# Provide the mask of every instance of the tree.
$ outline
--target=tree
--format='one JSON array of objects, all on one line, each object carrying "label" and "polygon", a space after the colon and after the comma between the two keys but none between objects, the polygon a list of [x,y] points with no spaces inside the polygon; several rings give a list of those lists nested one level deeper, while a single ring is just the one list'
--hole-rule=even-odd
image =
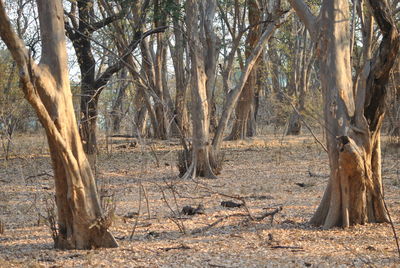
[{"label": "tree", "polygon": [[[209,87],[207,85],[208,79],[213,75],[209,68],[213,68],[211,62],[215,60],[211,58],[206,59],[206,51],[205,42],[200,42],[207,37],[200,35],[205,33],[205,24],[211,22],[215,13],[215,8],[216,4],[214,0],[203,0],[199,1],[189,0],[186,3],[186,18],[188,30],[189,44],[189,52],[191,63],[191,93],[192,99],[191,112],[193,128],[193,142],[192,155],[190,157],[190,164],[184,177],[196,176],[196,174],[206,177],[212,178],[216,178],[215,169],[213,166],[213,157],[209,140],[210,120],[209,101],[207,91]],[[198,27],[198,20],[199,14],[201,14],[200,25]],[[209,24],[207,27],[211,27]]]},{"label": "tree", "polygon": [[[279,25],[285,21],[291,12],[281,11],[279,5],[274,7],[264,31],[257,42],[243,66],[243,69],[239,81],[232,90],[229,91],[217,129],[211,144],[209,137],[210,121],[209,101],[207,93],[209,79],[214,73],[207,68],[214,68],[212,63],[216,60],[204,50],[211,50],[202,40],[207,40],[212,34],[206,35],[210,28],[206,29],[204,23],[206,22],[210,23],[214,15],[215,3],[211,0],[195,3],[192,1],[188,1],[186,7],[186,13],[189,41],[191,65],[192,113],[193,137],[193,147],[191,159],[188,163],[191,163],[184,176],[185,178],[198,175],[207,177],[214,178],[221,168],[221,163],[218,163],[220,158],[219,156],[223,135],[231,115],[248,78],[262,51],[267,42]],[[229,77],[229,70],[225,70],[225,77]],[[199,15],[199,23],[197,12]]]},{"label": "tree", "polygon": [[78,61],[81,73],[81,97],[80,112],[82,117],[80,119],[80,133],[84,146],[84,150],[88,155],[92,165],[95,164],[95,156],[97,152],[96,124],[98,111],[97,107],[100,94],[102,90],[112,75],[120,70],[123,66],[111,66],[103,73],[96,77],[96,62],[92,50],[92,39],[93,33],[111,23],[119,18],[118,16],[108,17],[101,20],[95,21],[94,12],[94,0],[79,0],[71,3],[71,9],[66,14],[68,19],[65,23],[66,34],[72,42]]},{"label": "tree", "polygon": [[399,35],[390,10],[386,0],[369,0],[370,11],[375,18],[382,35],[379,48],[373,57],[367,60],[364,65],[363,70],[357,78],[354,94],[353,92],[350,53],[349,8],[347,0],[323,0],[319,18],[315,17],[302,0],[289,0],[292,6],[309,31],[314,41],[318,41],[318,58],[320,69],[320,76],[324,97],[324,113],[329,160],[331,172],[329,182],[321,202],[311,221],[312,224],[321,225],[325,228],[330,228],[334,226],[347,226],[369,222],[388,222],[388,216],[384,206],[381,170],[381,160],[380,133],[385,111],[385,105],[386,89],[390,73],[399,49]]},{"label": "tree", "polygon": [[[249,136],[248,125],[251,121],[251,118],[253,115],[252,111],[254,111],[254,105],[257,77],[257,69],[260,61],[258,60],[250,73],[248,78],[242,91],[239,97],[235,112],[236,116],[230,135],[225,139],[230,140],[244,139],[244,138]],[[260,23],[262,20],[262,14],[260,8],[256,0],[250,0],[248,4],[248,14],[249,26],[250,28],[246,40],[245,54],[246,58],[249,57],[253,47],[256,45],[261,33],[261,27]]]},{"label": "tree", "polygon": [[189,121],[187,105],[188,77],[185,70],[186,65],[185,62],[185,52],[187,56],[187,45],[184,36],[184,28],[183,23],[180,18],[181,14],[180,6],[181,4],[181,0],[171,0],[173,8],[172,17],[174,40],[174,46],[170,42],[169,46],[174,68],[176,88],[175,101],[174,120],[176,120],[177,126],[173,126],[172,130],[172,134],[178,136],[187,137],[189,133]]},{"label": "tree", "polygon": [[[113,75],[129,64],[128,59],[139,44],[146,36],[164,31],[167,27],[158,27],[157,29],[143,33],[142,29],[145,22],[143,18],[146,10],[149,4],[149,0],[134,2],[136,9],[132,6],[130,9],[132,16],[137,18],[133,31],[131,41],[126,41],[125,46],[121,48],[121,43],[117,44],[119,54],[112,64],[111,64],[102,72],[96,75],[96,63],[93,52],[92,37],[95,32],[116,21],[122,18],[126,11],[118,3],[119,13],[111,15],[100,20],[94,20],[94,0],[79,0],[71,3],[71,10],[65,13],[71,22],[66,22],[65,27],[68,38],[72,41],[78,59],[78,63],[81,71],[81,109],[80,132],[86,154],[87,153],[92,164],[96,163],[97,142],[96,134],[97,126],[98,102],[100,94]],[[101,1],[101,4],[106,8],[110,9],[108,1]],[[128,6],[123,7],[128,9]]]},{"label": "tree", "polygon": [[250,54],[247,58],[244,64],[238,83],[229,92],[226,99],[218,125],[218,127],[212,142],[214,152],[218,153],[220,149],[223,137],[224,132],[226,128],[231,115],[240,95],[243,90],[250,75],[252,70],[261,54],[264,47],[269,40],[272,36],[277,28],[284,22],[285,22],[291,13],[290,11],[282,11],[279,4],[275,4],[280,2],[279,0],[275,3],[275,1],[272,6],[272,10],[269,15],[268,22],[263,32],[259,38],[256,44],[252,49]]},{"label": "tree", "polygon": [[60,0],[37,0],[42,44],[42,52],[39,64],[34,63],[21,39],[14,32],[5,10],[3,0],[0,0],[0,35],[10,51],[19,69],[20,80],[25,97],[33,107],[46,131],[54,172],[56,192],[56,200],[58,215],[58,229],[54,237],[55,247],[66,249],[89,249],[93,247],[116,247],[117,243],[108,230],[109,225],[102,211],[98,197],[94,178],[80,139],[74,112],[68,74],[66,48],[64,31],[63,8]]}]

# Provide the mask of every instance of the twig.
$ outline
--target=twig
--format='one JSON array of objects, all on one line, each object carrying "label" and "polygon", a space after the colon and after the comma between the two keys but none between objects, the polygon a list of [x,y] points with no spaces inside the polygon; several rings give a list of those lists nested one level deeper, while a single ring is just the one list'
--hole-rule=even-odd
[{"label": "twig", "polygon": [[160,248],[160,249],[165,251],[176,250],[174,249],[178,250],[182,249],[186,250],[187,249],[191,249],[189,246],[182,244],[179,246],[174,247]]},{"label": "twig", "polygon": [[274,210],[270,212],[266,212],[262,214],[262,215],[255,218],[255,220],[260,221],[269,216],[273,216],[271,218],[271,224],[275,215],[276,214],[281,211],[282,211],[283,208],[281,207],[279,207]]},{"label": "twig", "polygon": [[293,107],[292,108],[299,117],[306,127],[310,132],[312,136],[313,136],[317,143],[319,143],[324,150],[324,151],[328,153],[328,149],[326,147],[316,136],[313,132],[311,128],[306,122],[303,117],[300,113],[287,96],[283,95],[288,99],[289,104]]},{"label": "twig", "polygon": [[154,157],[156,161],[156,164],[159,169],[160,166],[160,162],[152,145],[150,143],[149,146]]},{"label": "twig", "polygon": [[303,247],[295,246],[284,246],[279,245],[275,246],[271,246],[272,249],[290,249],[303,250]]},{"label": "twig", "polygon": [[140,218],[141,207],[142,191],[142,185],[139,180],[139,203],[137,216],[135,220],[135,224],[134,225],[129,239],[132,240],[134,234],[138,224],[139,216]]},{"label": "twig", "polygon": [[385,199],[383,197],[381,192],[379,190],[379,192],[381,195],[382,200],[386,211],[388,215],[390,225],[391,225],[392,230],[393,234],[396,244],[399,257],[400,259],[400,248],[399,241],[395,227],[392,219],[388,208]]},{"label": "twig", "polygon": [[210,229],[218,224],[230,216],[226,216],[222,218],[221,218],[206,226],[202,228],[198,228],[193,230],[191,233],[192,235],[195,234],[202,233]]},{"label": "twig", "polygon": [[148,215],[148,219],[150,220],[151,218],[151,214],[150,209],[148,196],[146,188],[141,184],[141,185],[145,199],[146,199],[146,203]]},{"label": "twig", "polygon": [[156,184],[160,190],[162,194],[162,198],[172,213],[174,217],[169,217],[170,220],[174,222],[182,233],[184,234],[188,233],[186,231],[186,229],[182,221],[183,220],[179,218],[177,214],[172,208],[169,203],[167,199],[164,191],[160,185]]},{"label": "twig", "polygon": [[255,219],[252,215],[248,207],[244,197],[232,195],[229,195],[224,193],[218,192],[199,182],[197,183],[202,187],[215,194],[226,197],[231,198],[238,200],[242,202],[242,205],[245,209],[248,214],[248,216],[251,220],[255,220]]},{"label": "twig", "polygon": [[42,172],[44,173],[40,173],[35,175],[31,175],[25,178],[25,180],[27,180],[39,177],[46,176],[52,177],[53,175],[47,172]]}]

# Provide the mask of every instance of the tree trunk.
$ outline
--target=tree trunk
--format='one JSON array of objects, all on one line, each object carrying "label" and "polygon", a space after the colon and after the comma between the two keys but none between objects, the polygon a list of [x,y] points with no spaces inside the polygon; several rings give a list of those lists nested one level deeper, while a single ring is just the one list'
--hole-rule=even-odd
[{"label": "tree trunk", "polygon": [[117,97],[114,102],[112,106],[111,112],[110,112],[112,128],[113,133],[119,133],[122,119],[125,114],[123,110],[123,100],[126,94],[126,90],[128,87],[127,77],[127,73],[126,70],[123,70],[120,79],[121,79],[119,88],[118,89]]},{"label": "tree trunk", "polygon": [[[235,112],[236,116],[230,135],[225,140],[234,140],[243,139],[249,136],[248,129],[251,120],[252,112],[254,109],[255,91],[256,93],[258,68],[260,61],[258,59],[250,73],[248,78],[240,95],[237,103]],[[261,22],[261,13],[256,0],[250,0],[248,4],[248,16],[250,28],[246,41],[246,46],[245,55],[247,59],[250,56],[253,48],[257,45],[258,40],[260,39],[261,33],[260,20]]]},{"label": "tree trunk", "polygon": [[58,230],[54,230],[55,247],[65,249],[90,249],[94,247],[116,247],[117,243],[107,229],[112,221],[104,217],[97,194],[94,178],[81,143],[74,113],[68,75],[67,58],[64,31],[63,10],[61,1],[37,0],[42,42],[42,51],[41,60],[39,65],[32,63],[23,43],[12,30],[11,25],[5,12],[3,1],[0,0],[0,34],[10,50],[20,70],[20,78],[26,98],[34,108],[45,130],[47,135],[54,172],[56,192],[56,200],[58,215]]},{"label": "tree trunk", "polygon": [[210,121],[210,132],[214,133],[217,127],[215,96],[216,70],[219,51],[219,41],[214,31],[213,25],[213,21],[215,16],[216,6],[216,1],[206,1],[201,7],[201,31],[204,32],[200,38],[204,49],[203,51],[204,63],[206,75],[206,85],[208,105],[208,110]]},{"label": "tree trunk", "polygon": [[[177,127],[173,128],[172,135],[177,136],[187,137],[189,134],[189,122],[186,99],[188,85],[185,73],[185,56],[184,58],[185,48],[186,44],[182,34],[183,30],[183,27],[180,23],[180,19],[176,16],[172,16],[174,28],[175,46],[170,45],[170,49],[174,68],[176,86],[175,107],[174,114],[177,125]],[[180,0],[175,0],[176,4],[180,4]]]},{"label": "tree trunk", "polygon": [[[186,1],[186,18],[188,31],[191,65],[191,86],[192,100],[191,111],[193,130],[193,136],[192,153],[190,161],[190,165],[183,177],[188,178],[198,175],[210,178],[216,178],[213,168],[213,159],[209,138],[210,121],[209,106],[207,95],[207,76],[204,55],[204,49],[206,49],[202,44],[200,40],[200,35],[198,25],[199,6],[204,7],[205,4],[212,4],[213,0],[203,0],[199,1],[191,0]],[[204,26],[200,23],[200,28]],[[203,13],[206,10],[202,9]]]},{"label": "tree trunk", "polygon": [[137,93],[136,93],[134,102],[136,113],[134,120],[134,133],[136,133],[137,137],[145,137],[146,133],[146,123],[148,115],[147,101],[146,99],[145,92],[143,91],[147,90],[142,86],[138,85],[140,86],[137,86]]},{"label": "tree trunk", "polygon": [[331,173],[330,179],[319,207],[311,220],[312,224],[321,225],[325,228],[330,228],[334,226],[347,226],[369,222],[388,222],[388,217],[384,205],[381,173],[380,132],[384,115],[386,88],[390,72],[399,49],[399,36],[386,0],[369,0],[370,6],[383,36],[379,49],[372,60],[366,62],[358,81],[355,96],[353,94],[350,59],[349,8],[347,0],[324,0],[321,10],[321,25],[315,25],[316,21],[312,14],[300,9],[305,6],[302,1],[289,1],[303,20],[314,37],[316,29],[320,28],[323,34],[320,44],[320,72],[324,96],[324,113],[327,130],[326,136],[327,140]]},{"label": "tree trunk", "polygon": [[[185,52],[187,45],[183,37],[183,26],[182,26],[178,16],[172,16],[172,18],[174,29],[175,46],[173,47],[170,43],[170,48],[174,69],[176,86],[175,107],[174,114],[177,124],[177,128],[173,128],[173,135],[178,136],[187,137],[189,134],[189,122],[186,99],[187,100],[188,78],[185,74]],[[175,4],[180,5],[181,0],[175,0]]]},{"label": "tree trunk", "polygon": [[283,23],[287,19],[291,12],[276,11],[276,14],[274,14],[273,22],[269,23],[258,41],[256,46],[252,50],[251,55],[247,59],[238,83],[228,94],[218,126],[217,130],[212,143],[214,152],[216,155],[220,149],[221,144],[223,139],[223,135],[226,128],[232,112],[235,106],[252,70],[258,59],[261,54],[262,50],[277,28],[279,24]]},{"label": "tree trunk", "polygon": [[301,53],[296,65],[296,75],[294,79],[296,79],[295,86],[296,90],[295,91],[298,100],[296,105],[297,107],[297,111],[293,111],[289,118],[289,122],[287,131],[285,135],[299,135],[301,131],[302,123],[302,114],[305,110],[305,105],[306,95],[308,90],[311,68],[314,63],[315,58],[313,48],[314,44],[309,42],[308,43],[307,30],[304,28],[301,42],[298,44],[302,44]]}]

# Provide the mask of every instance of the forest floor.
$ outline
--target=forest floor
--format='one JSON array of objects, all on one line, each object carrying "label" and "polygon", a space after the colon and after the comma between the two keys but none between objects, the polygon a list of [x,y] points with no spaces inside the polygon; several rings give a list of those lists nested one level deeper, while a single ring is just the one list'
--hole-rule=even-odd
[{"label": "forest floor", "polygon": [[[103,139],[97,169],[97,182],[103,205],[109,208],[115,207],[114,220],[111,230],[119,244],[119,248],[86,250],[55,250],[47,220],[54,204],[54,183],[45,137],[41,135],[15,137],[13,157],[9,160],[0,159],[0,219],[4,224],[4,233],[0,235],[0,267],[325,267],[329,266],[372,267],[400,267],[400,261],[390,224],[368,224],[344,229],[338,228],[327,230],[311,226],[307,223],[319,204],[327,183],[329,170],[327,155],[311,136],[285,137],[278,135],[269,135],[238,142],[225,142],[224,149],[225,157],[223,170],[216,180],[198,178],[194,180],[182,180],[177,177],[176,158],[180,147],[178,141],[148,141],[134,145],[132,139],[116,138],[108,141],[108,151]],[[383,140],[383,177],[386,201],[396,229],[400,232],[400,149]],[[196,207],[200,204],[204,206],[204,214],[186,215],[181,213],[184,206]],[[244,200],[246,205],[236,208],[228,208],[221,205],[222,200],[240,203]],[[280,208],[283,210],[261,220],[252,219]]]}]

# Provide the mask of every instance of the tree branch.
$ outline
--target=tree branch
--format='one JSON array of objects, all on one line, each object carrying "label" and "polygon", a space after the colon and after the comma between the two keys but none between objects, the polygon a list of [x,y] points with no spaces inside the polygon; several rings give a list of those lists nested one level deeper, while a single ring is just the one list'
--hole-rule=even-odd
[{"label": "tree branch", "polygon": [[102,90],[101,88],[105,85],[106,85],[109,80],[113,74],[114,74],[120,70],[125,66],[127,58],[137,47],[143,39],[153,34],[163,32],[169,27],[167,26],[162,26],[148,31],[144,33],[143,34],[139,31],[135,33],[135,37],[131,42],[123,55],[119,58],[115,64],[110,66],[102,73],[98,79],[96,79],[95,86],[95,88],[99,89],[96,95],[98,95]]},{"label": "tree branch", "polygon": [[0,36],[6,45],[12,55],[12,56],[20,70],[20,76],[23,71],[26,75],[28,69],[27,67],[27,62],[29,57],[28,55],[28,51],[25,46],[23,42],[18,36],[13,29],[11,23],[7,14],[6,13],[4,4],[2,0],[0,0]]},{"label": "tree branch", "polygon": [[99,21],[93,23],[89,25],[88,26],[89,32],[92,33],[114,22],[115,21],[123,18],[125,14],[125,12],[120,12],[120,13],[112,15]]},{"label": "tree branch", "polygon": [[300,19],[305,25],[311,36],[313,40],[316,40],[317,36],[317,20],[316,16],[313,15],[309,8],[303,0],[289,0],[289,2],[292,7],[293,8]]}]

